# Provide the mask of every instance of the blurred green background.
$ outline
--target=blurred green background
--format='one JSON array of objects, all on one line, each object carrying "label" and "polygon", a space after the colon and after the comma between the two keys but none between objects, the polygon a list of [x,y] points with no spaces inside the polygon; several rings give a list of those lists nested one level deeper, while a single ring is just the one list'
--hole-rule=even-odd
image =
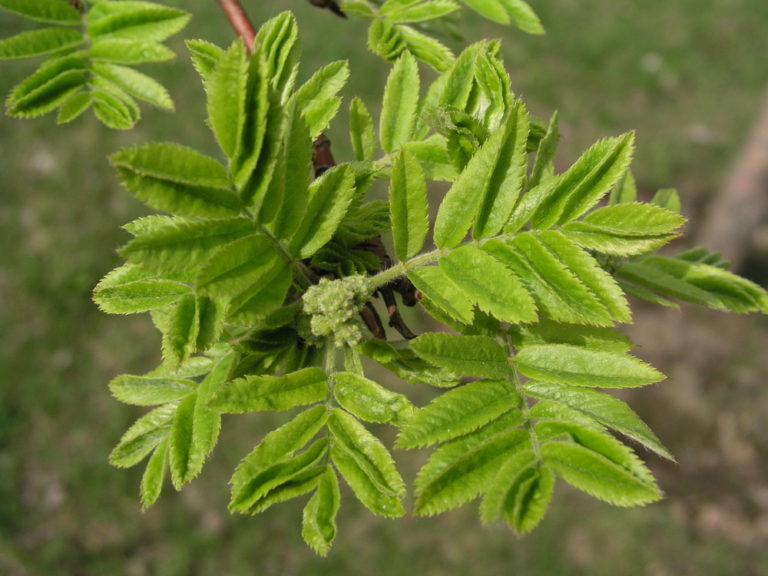
[{"label": "blurred green background", "polygon": [[[172,91],[178,114],[146,110],[138,129],[124,134],[109,131],[89,117],[58,129],[51,118],[25,122],[0,117],[0,575],[292,575],[296,574],[447,575],[479,574],[572,575],[768,575],[768,353],[768,322],[763,318],[745,318],[686,308],[680,313],[637,307],[635,325],[627,329],[638,343],[637,353],[670,375],[660,386],[632,393],[629,399],[679,458],[678,466],[649,460],[667,496],[663,502],[641,509],[614,509],[560,485],[550,514],[536,532],[520,540],[501,526],[482,528],[473,506],[435,519],[407,518],[395,521],[373,518],[349,497],[344,498],[338,540],[328,559],[315,558],[299,539],[300,505],[281,505],[258,517],[229,517],[227,479],[237,462],[279,418],[271,415],[225,419],[221,443],[201,476],[179,495],[168,486],[157,506],[142,514],[138,501],[139,469],[122,471],[109,467],[106,456],[129,424],[142,412],[113,401],[105,384],[119,372],[143,373],[159,361],[159,339],[146,317],[107,317],[94,307],[89,296],[97,280],[119,262],[114,250],[128,238],[118,227],[146,211],[120,187],[104,156],[112,150],[153,139],[177,141],[216,153],[203,120],[203,94],[180,38],[175,38],[178,61],[151,69]],[[500,36],[513,86],[532,111],[545,117],[559,108],[564,139],[558,160],[563,166],[599,137],[638,129],[638,149],[634,170],[645,198],[662,185],[679,188],[692,233],[748,134],[768,85],[768,2],[760,0],[531,0],[549,31],[545,37],[530,37],[465,13],[459,25],[468,40]],[[374,111],[388,68],[365,50],[366,26],[361,20],[343,21],[300,0],[284,3],[247,2],[256,23],[284,9],[295,9],[305,45],[301,79],[331,59],[348,58],[353,72],[345,96],[360,95]],[[224,45],[233,35],[213,0],[168,1],[196,15],[182,38],[202,37]],[[344,112],[329,131],[338,161],[350,157]],[[31,70],[28,64],[5,63],[0,74],[1,94]],[[24,23],[0,12],[0,37],[14,33]],[[407,478],[413,478],[420,456],[397,454]]]}]

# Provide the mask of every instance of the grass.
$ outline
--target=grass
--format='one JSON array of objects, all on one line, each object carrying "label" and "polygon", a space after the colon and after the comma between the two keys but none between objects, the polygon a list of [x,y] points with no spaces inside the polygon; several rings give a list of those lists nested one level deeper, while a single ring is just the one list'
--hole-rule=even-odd
[{"label": "grass", "polygon": [[[346,494],[336,548],[326,561],[314,557],[299,540],[297,504],[282,505],[255,519],[226,514],[226,481],[237,462],[278,418],[274,416],[226,419],[221,444],[202,476],[179,496],[168,487],[156,507],[142,515],[138,503],[139,470],[119,471],[106,464],[109,451],[140,411],[115,402],[105,385],[117,373],[146,371],[158,361],[159,340],[146,318],[105,317],[89,300],[95,282],[120,261],[113,251],[128,237],[118,226],[146,212],[120,188],[104,153],[151,139],[177,140],[213,153],[213,143],[203,123],[203,95],[180,40],[173,41],[181,59],[156,70],[177,101],[177,115],[147,110],[137,132],[111,133],[90,118],[57,129],[50,118],[32,121],[0,120],[0,575],[151,575],[420,574],[431,576],[471,574],[678,575],[768,574],[764,527],[767,510],[760,505],[765,473],[757,455],[766,445],[761,384],[765,374],[765,323],[699,313],[687,316],[696,331],[695,343],[681,351],[712,363],[717,380],[690,383],[667,351],[652,347],[653,325],[638,335],[650,343],[639,352],[671,375],[671,381],[641,397],[640,407],[681,459],[680,467],[655,466],[669,494],[666,502],[636,511],[609,508],[561,487],[552,513],[536,533],[519,540],[501,527],[482,528],[471,507],[436,519],[407,518],[400,522],[373,518]],[[636,128],[640,139],[634,170],[646,195],[660,186],[679,186],[686,212],[695,216],[718,187],[759,106],[766,82],[765,63],[768,4],[763,0],[710,0],[704,9],[698,1],[542,0],[534,2],[548,29],[547,37],[529,37],[467,15],[460,24],[469,40],[501,35],[513,86],[537,115],[560,109],[564,136],[560,160],[567,163],[597,138]],[[388,69],[365,50],[364,23],[337,19],[297,0],[288,7],[296,10],[305,48],[303,76],[332,59],[349,58],[353,76],[346,96],[359,95],[374,109]],[[204,37],[225,45],[232,37],[213,1],[175,1],[197,15],[183,37]],[[30,69],[23,64],[5,63],[0,81],[3,94]],[[343,120],[329,132],[338,159],[351,157]],[[719,422],[723,414],[733,416],[744,457],[734,460],[726,425]],[[0,37],[15,32],[18,21],[2,13]],[[421,456],[399,454],[410,479]],[[256,22],[278,12],[260,3],[252,9]],[[733,337],[723,344],[711,335],[714,322]],[[675,417],[655,407],[668,397]]]}]

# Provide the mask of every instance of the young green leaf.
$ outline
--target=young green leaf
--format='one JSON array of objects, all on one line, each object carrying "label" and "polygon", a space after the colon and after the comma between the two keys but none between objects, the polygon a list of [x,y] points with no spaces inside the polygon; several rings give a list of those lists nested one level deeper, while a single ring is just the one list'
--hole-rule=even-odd
[{"label": "young green leaf", "polygon": [[544,34],[544,29],[538,17],[528,3],[523,0],[500,0],[506,9],[509,15],[512,24],[525,32],[532,34]]},{"label": "young green leaf", "polygon": [[199,318],[197,308],[197,301],[194,294],[187,294],[180,299],[174,310],[168,331],[163,336],[163,355],[177,366],[182,363],[194,353],[199,331]]},{"label": "young green leaf", "polygon": [[681,211],[681,201],[678,192],[674,189],[669,188],[667,189],[661,189],[657,191],[651,201],[652,204],[659,206],[669,211],[679,214]]},{"label": "young green leaf", "polygon": [[249,489],[248,485],[252,483],[252,479],[279,463],[290,459],[296,452],[304,447],[320,430],[327,423],[328,413],[324,406],[316,406],[299,414],[290,421],[266,435],[256,448],[241,461],[231,479],[233,503],[237,501],[239,494]]},{"label": "young green leaf", "polygon": [[538,235],[538,240],[592,292],[609,312],[615,322],[631,322],[631,312],[623,292],[619,287],[614,279],[592,256],[569,240],[564,234],[558,231],[545,231]]},{"label": "young green leaf", "polygon": [[373,159],[373,155],[375,151],[375,138],[372,118],[361,98],[354,97],[350,105],[349,114],[350,140],[351,140],[353,152],[357,161],[369,161]]},{"label": "young green leaf", "polygon": [[632,203],[637,202],[637,198],[638,194],[635,179],[631,170],[627,170],[622,178],[617,183],[611,191],[608,201],[608,205],[615,205],[625,203]]},{"label": "young green leaf", "polygon": [[96,117],[109,128],[120,130],[126,130],[132,128],[140,118],[140,112],[134,100],[120,89],[101,77],[93,77],[94,82],[99,82],[99,87],[92,89],[93,106]]},{"label": "young green leaf", "polygon": [[197,389],[197,383],[191,380],[161,376],[144,376],[122,375],[113,379],[109,384],[110,391],[119,400],[127,404],[139,406],[149,406],[163,404],[182,399]]},{"label": "young green leaf", "polygon": [[473,10],[486,18],[502,24],[509,24],[510,18],[508,13],[502,0],[463,0],[461,1]]},{"label": "young green leaf", "polygon": [[303,510],[302,535],[305,542],[316,552],[323,557],[327,554],[335,538],[337,530],[336,523],[336,517],[340,504],[340,494],[337,476],[331,466],[326,466],[325,470],[318,479],[316,491]]},{"label": "young green leaf", "polygon": [[415,514],[422,516],[431,516],[458,507],[482,494],[493,480],[502,464],[518,451],[529,449],[528,434],[525,430],[513,430],[495,435],[475,445],[467,446],[460,441],[454,448],[450,443],[435,451],[419,472],[416,482],[416,491]]},{"label": "young green leaf", "polygon": [[452,372],[435,366],[421,359],[410,349],[397,349],[387,342],[372,338],[361,347],[364,354],[394,373],[398,377],[409,382],[426,384],[437,387],[452,387],[458,384],[458,376]]},{"label": "young green leaf", "polygon": [[126,64],[133,65],[145,63],[157,63],[172,60],[175,56],[173,52],[162,44],[145,42],[133,40],[114,39],[107,37],[94,40],[89,49],[89,56],[95,62],[108,62],[114,64]]},{"label": "young green leaf", "polygon": [[177,490],[184,484],[195,478],[201,471],[206,458],[212,451],[217,441],[221,425],[221,415],[207,407],[209,400],[227,381],[235,359],[235,354],[228,354],[221,359],[200,385],[197,392],[187,397],[180,403],[175,415],[170,436],[170,463],[172,483]]},{"label": "young green leaf", "polygon": [[214,159],[184,146],[168,143],[153,143],[137,147],[124,149],[111,156],[112,163],[117,169],[123,183],[131,193],[151,207],[184,216],[203,216],[212,217],[238,215],[242,206],[240,199],[231,189],[225,167]]},{"label": "young green leaf", "polygon": [[81,14],[72,6],[59,0],[0,0],[0,8],[27,18],[41,22],[53,24],[58,24],[74,26],[80,25],[81,21]]},{"label": "young green leaf", "polygon": [[347,61],[336,61],[318,70],[307,82],[297,89],[295,96],[298,105],[303,111],[303,116],[311,135],[315,137],[326,128],[338,109],[341,101],[337,94],[345,85],[349,76],[349,66]]},{"label": "young green leaf", "polygon": [[169,110],[174,110],[173,102],[167,90],[160,84],[152,78],[129,67],[111,63],[95,62],[91,68],[94,75],[108,80],[132,96],[162,109]]},{"label": "young green leaf", "polygon": [[532,189],[540,184],[545,174],[552,166],[552,162],[556,153],[558,143],[560,138],[558,114],[556,110],[552,115],[545,134],[540,141],[536,153],[536,158],[527,182],[527,188]]},{"label": "young green leaf", "polygon": [[334,464],[351,488],[359,500],[375,514],[390,517],[398,517],[404,513],[400,500],[405,492],[405,487],[402,479],[389,452],[379,440],[368,431],[352,416],[338,409],[333,409],[328,424],[333,440],[331,454]]},{"label": "young green leaf", "polygon": [[547,399],[567,406],[582,413],[638,442],[658,455],[674,461],[673,456],[661,443],[654,433],[626,403],[614,397],[604,393],[582,388],[536,381],[530,381],[525,384],[527,393],[536,398]]},{"label": "young green leaf", "polygon": [[473,304],[456,284],[450,280],[445,271],[437,266],[427,266],[407,270],[408,277],[420,292],[443,312],[458,321],[467,324],[472,323],[473,313]]},{"label": "young green leaf", "polygon": [[[70,56],[47,61],[38,70],[15,87],[11,92],[6,100],[7,112],[10,116],[21,118],[33,118],[54,110],[61,105],[70,97],[84,87],[88,78],[88,73],[84,66],[84,62],[81,57]],[[135,121],[129,111],[125,111],[126,123]],[[97,91],[93,97],[99,96]]]},{"label": "young green leaf", "polygon": [[212,73],[225,54],[224,50],[212,43],[204,40],[187,40],[186,44],[189,51],[193,65],[203,80],[204,84],[208,82]]},{"label": "young green leaf", "polygon": [[575,346],[556,344],[528,346],[520,350],[515,359],[516,364],[524,375],[550,383],[577,386],[615,388],[643,386],[661,381],[665,376],[649,365],[632,356],[587,349]]},{"label": "young green leaf", "polygon": [[403,261],[419,253],[422,247],[429,229],[428,210],[428,202],[424,174],[418,161],[411,153],[401,150],[393,160],[390,190],[390,214],[395,252],[396,256]]},{"label": "young green leaf", "polygon": [[684,217],[652,204],[646,204],[625,202],[599,209],[586,216],[583,220],[568,223],[564,228],[564,232],[577,243],[585,248],[597,250],[604,253],[625,256],[637,254],[653,250],[668,242],[678,235],[676,230],[685,223]]},{"label": "young green leaf", "polygon": [[446,72],[455,61],[455,56],[447,46],[435,39],[423,33],[411,26],[403,25],[398,25],[397,30],[408,51],[418,59],[431,67],[438,72]]},{"label": "young green leaf", "polygon": [[231,382],[218,390],[209,401],[208,408],[223,413],[242,413],[269,410],[281,411],[318,402],[324,399],[328,391],[327,377],[320,368],[306,368],[301,370],[281,376],[257,375],[249,375]]},{"label": "young green leaf", "polygon": [[174,402],[159,406],[140,418],[124,433],[116,447],[110,452],[109,461],[114,466],[122,468],[132,467],[144,458],[168,436],[178,404]]},{"label": "young green leaf", "polygon": [[531,450],[524,450],[518,452],[503,465],[485,493],[481,507],[481,515],[484,522],[490,522],[503,517],[518,534],[523,534],[534,529],[545,515],[554,490],[555,476],[550,469],[537,465],[535,453]]},{"label": "young green leaf", "polygon": [[381,148],[388,153],[393,152],[412,138],[415,124],[420,88],[420,84],[417,63],[410,53],[404,52],[393,66],[386,83],[379,126]]},{"label": "young green leaf", "polygon": [[291,241],[291,251],[303,258],[311,256],[331,239],[345,216],[354,196],[354,175],[350,165],[341,165],[328,170],[310,185],[308,203],[305,208],[303,217]]},{"label": "young green leaf", "polygon": [[64,124],[73,121],[81,115],[91,107],[93,103],[92,94],[84,92],[74,92],[62,103],[57,116],[57,124]]},{"label": "young green leaf", "polygon": [[100,283],[94,291],[94,300],[101,310],[107,313],[118,314],[129,314],[149,311],[175,302],[190,291],[190,287],[183,283],[170,280],[154,279],[142,279],[113,286],[104,286]]},{"label": "young green leaf", "polygon": [[598,327],[568,324],[542,319],[539,323],[525,326],[514,326],[509,329],[513,344],[519,348],[537,344],[564,344],[617,353],[625,353],[630,351],[633,346],[632,341],[621,332],[613,328]]},{"label": "young green leaf", "polygon": [[272,85],[279,98],[279,103],[284,103],[293,86],[300,49],[298,34],[295,18],[291,12],[286,11],[264,23],[258,30],[254,45],[259,45],[265,54],[265,60],[268,66],[268,76],[271,80]]},{"label": "young green leaf", "polygon": [[54,28],[45,28],[24,32],[8,38],[0,39],[0,60],[22,59],[67,51],[84,43],[84,39],[78,30],[70,28],[58,27]]},{"label": "young green leaf", "polygon": [[245,47],[242,40],[238,38],[225,53],[211,74],[206,83],[207,95],[207,107],[209,124],[215,135],[220,147],[227,157],[231,159],[235,157],[241,145],[246,116],[245,106],[246,102],[248,71],[248,62]]},{"label": "young green leaf", "polygon": [[140,497],[142,504],[142,509],[146,510],[148,508],[157,501],[161,492],[165,477],[166,469],[168,465],[168,455],[169,439],[165,438],[155,449],[148,463],[142,476],[140,488]]},{"label": "young green leaf", "polygon": [[242,238],[224,246],[213,254],[208,262],[201,268],[196,280],[197,289],[201,294],[205,294],[210,296],[231,297],[241,293],[260,281],[271,269],[278,257],[272,244],[266,236],[256,234]]},{"label": "young green leaf", "polygon": [[443,367],[460,374],[488,378],[504,378],[510,375],[511,368],[507,354],[503,347],[494,340],[485,336],[465,336],[442,333],[426,333],[411,341],[411,349],[424,359],[438,366]]},{"label": "young green leaf", "polygon": [[658,500],[660,496],[658,488],[602,455],[578,444],[563,442],[548,442],[541,447],[542,456],[546,464],[567,482],[597,498],[618,506],[638,506]]},{"label": "young green leaf", "polygon": [[137,220],[124,227],[136,237],[119,251],[131,263],[139,264],[144,268],[164,274],[179,274],[188,279],[194,279],[196,271],[218,248],[240,238],[251,234],[255,231],[252,221],[248,218],[238,217],[206,220],[200,219],[189,219],[160,216],[149,216]]},{"label": "young green leaf", "polygon": [[184,11],[148,2],[117,2],[106,0],[101,0],[93,4],[88,12],[87,25],[87,32],[89,37],[94,38],[105,36],[120,39],[141,40],[147,42],[160,42],[175,34],[185,27],[191,16]]},{"label": "young green leaf", "polygon": [[507,113],[507,117],[499,129],[501,136],[498,156],[489,181],[484,190],[484,196],[479,207],[473,231],[473,237],[478,238],[490,237],[499,233],[508,220],[514,208],[525,179],[527,163],[526,147],[529,131],[528,115],[522,103],[518,101]]},{"label": "young green leaf", "polygon": [[512,384],[504,380],[479,380],[454,389],[438,397],[427,406],[417,411],[403,423],[397,442],[397,447],[408,449],[426,446],[453,439],[476,430],[502,415],[520,407],[521,399],[515,392]]},{"label": "young green leaf", "polygon": [[427,0],[423,2],[387,2],[383,4],[380,10],[380,14],[387,17],[387,20],[394,23],[412,23],[428,21],[439,18],[459,10],[459,6],[451,0]]},{"label": "young green leaf", "polygon": [[341,407],[360,419],[369,422],[378,423],[401,422],[409,417],[414,408],[406,397],[389,390],[367,378],[351,372],[340,372],[335,375],[334,396]]},{"label": "young green leaf", "polygon": [[533,217],[533,226],[538,229],[546,229],[555,224],[562,225],[577,218],[592,207],[608,192],[624,173],[628,167],[632,156],[634,140],[634,133],[628,133],[623,136],[599,141],[581,156],[564,174],[560,175],[549,189],[547,196],[539,205]]},{"label": "young green leaf", "polygon": [[563,262],[556,258],[537,236],[530,233],[521,233],[505,243],[497,240],[490,241],[483,248],[508,267],[515,271],[524,282],[535,298],[537,306],[543,314],[556,321],[561,322],[607,326],[612,325],[612,317],[601,302]]},{"label": "young green leaf", "polygon": [[452,282],[458,286],[468,299],[499,320],[516,323],[521,322],[531,322],[537,319],[535,302],[516,275],[505,265],[486,252],[474,246],[468,245],[454,250],[440,261],[439,267]]}]

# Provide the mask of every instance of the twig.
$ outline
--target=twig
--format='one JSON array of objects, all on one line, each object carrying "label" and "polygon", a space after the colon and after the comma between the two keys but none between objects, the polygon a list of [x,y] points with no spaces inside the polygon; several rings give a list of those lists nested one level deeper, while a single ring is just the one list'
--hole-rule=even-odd
[{"label": "twig", "polygon": [[254,27],[239,0],[218,0],[220,5],[237,35],[243,39],[248,53],[252,53],[256,32]]},{"label": "twig", "polygon": [[339,5],[333,0],[309,0],[311,4],[317,7],[329,9],[333,13],[342,18],[347,18],[346,14],[342,11]]}]

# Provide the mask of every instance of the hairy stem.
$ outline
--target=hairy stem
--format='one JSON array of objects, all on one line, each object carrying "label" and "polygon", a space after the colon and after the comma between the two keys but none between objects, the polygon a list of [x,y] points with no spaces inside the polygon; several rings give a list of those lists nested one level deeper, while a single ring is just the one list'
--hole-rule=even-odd
[{"label": "hairy stem", "polygon": [[256,32],[253,25],[239,0],[218,0],[221,7],[237,35],[243,39],[248,52],[252,53]]}]

